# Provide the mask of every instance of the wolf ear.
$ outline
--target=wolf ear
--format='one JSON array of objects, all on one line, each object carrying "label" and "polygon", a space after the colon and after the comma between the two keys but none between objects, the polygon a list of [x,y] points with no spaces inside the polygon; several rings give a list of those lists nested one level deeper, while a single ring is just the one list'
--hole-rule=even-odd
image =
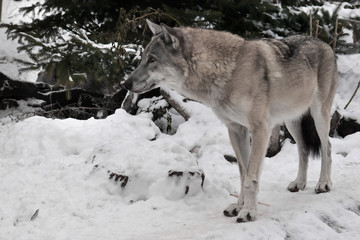
[{"label": "wolf ear", "polygon": [[172,44],[173,48],[178,48],[180,45],[178,37],[173,34],[172,34],[169,32],[175,33],[175,31],[174,29],[169,27],[164,24],[161,24],[161,27],[164,34],[164,39],[166,44],[167,43]]},{"label": "wolf ear", "polygon": [[163,31],[160,25],[158,25],[154,23],[147,19],[146,18],[146,22],[148,26],[154,35],[156,35]]}]

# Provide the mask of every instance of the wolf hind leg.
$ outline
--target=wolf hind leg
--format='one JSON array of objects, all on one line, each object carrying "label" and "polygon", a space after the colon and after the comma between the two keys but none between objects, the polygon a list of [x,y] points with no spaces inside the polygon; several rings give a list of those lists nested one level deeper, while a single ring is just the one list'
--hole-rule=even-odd
[{"label": "wolf hind leg", "polygon": [[307,172],[309,155],[309,151],[307,148],[302,135],[301,122],[301,120],[294,120],[292,121],[288,121],[286,122],[286,126],[292,136],[296,142],[297,144],[298,153],[299,161],[299,166],[297,176],[295,180],[288,185],[287,189],[291,192],[298,192],[299,190],[303,190],[306,186],[307,176]]},{"label": "wolf hind leg", "polygon": [[240,194],[237,202],[228,206],[224,211],[224,215],[229,217],[233,217],[237,216],[241,209],[244,203],[244,181],[247,170],[248,160],[249,160],[250,144],[250,139],[249,130],[244,126],[237,124],[233,123],[228,125],[228,130],[231,143],[236,155],[238,163],[239,168],[241,185],[240,190]]},{"label": "wolf hind leg", "polygon": [[330,108],[323,107],[319,109],[316,107],[311,108],[311,113],[314,119],[315,124],[321,143],[321,166],[320,177],[318,182],[315,188],[315,193],[320,193],[329,192],[332,186],[331,177],[331,166],[332,162],[331,153],[331,144],[329,140],[330,120]]}]

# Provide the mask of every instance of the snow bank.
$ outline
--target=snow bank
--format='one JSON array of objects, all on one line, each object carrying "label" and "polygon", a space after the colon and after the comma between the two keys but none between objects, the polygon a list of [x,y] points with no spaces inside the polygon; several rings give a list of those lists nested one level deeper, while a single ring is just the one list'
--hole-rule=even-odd
[{"label": "snow bank", "polygon": [[[291,193],[286,190],[287,184],[295,178],[297,170],[296,146],[287,141],[282,151],[273,158],[265,160],[261,182],[258,210],[258,221],[244,224],[236,224],[235,219],[223,217],[222,211],[227,205],[237,200],[229,194],[235,195],[239,193],[239,176],[237,166],[226,161],[222,154],[233,154],[225,128],[209,109],[197,103],[190,103],[195,114],[186,122],[180,125],[176,134],[172,135],[161,134],[158,128],[145,116],[132,116],[121,110],[106,119],[81,121],[72,119],[61,120],[32,117],[20,122],[3,122],[0,126],[0,193],[0,239],[195,239],[339,239],[358,239],[360,219],[360,188],[357,183],[360,161],[359,133],[348,136],[344,139],[331,139],[333,147],[333,192],[317,195],[313,191],[319,175],[320,161],[310,161],[308,187],[300,193]],[[109,178],[109,172],[130,177],[125,187]],[[201,178],[186,173],[192,172],[204,172],[206,178],[201,187]],[[169,177],[169,170],[185,172],[182,177],[177,176]]]},{"label": "snow bank", "polygon": [[355,54],[353,55],[338,55],[338,69],[339,75],[337,93],[335,97],[334,102],[333,108],[338,109],[341,114],[345,116],[350,118],[355,119],[360,123],[360,88],[357,93],[345,111],[344,108],[349,101],[355,90],[360,80],[360,54]]}]

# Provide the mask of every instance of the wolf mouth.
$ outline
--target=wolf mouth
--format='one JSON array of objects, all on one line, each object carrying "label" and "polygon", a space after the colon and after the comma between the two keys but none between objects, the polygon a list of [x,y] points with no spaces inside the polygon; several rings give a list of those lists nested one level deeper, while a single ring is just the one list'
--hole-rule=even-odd
[{"label": "wolf mouth", "polygon": [[151,84],[148,89],[153,89],[156,85],[156,83],[151,83]]},{"label": "wolf mouth", "polygon": [[143,81],[139,83],[132,91],[136,93],[142,93],[148,91],[152,89],[156,86],[156,83],[152,82],[154,83],[148,83],[145,81]]}]

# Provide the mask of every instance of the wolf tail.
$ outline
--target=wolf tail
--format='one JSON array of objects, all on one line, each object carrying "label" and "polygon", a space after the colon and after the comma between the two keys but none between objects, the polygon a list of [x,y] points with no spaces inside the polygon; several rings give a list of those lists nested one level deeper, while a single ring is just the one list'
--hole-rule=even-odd
[{"label": "wolf tail", "polygon": [[319,157],[320,155],[321,142],[318,133],[316,129],[315,122],[309,110],[308,112],[303,115],[301,119],[301,128],[302,136],[307,152],[309,152],[311,156],[315,157]]}]

